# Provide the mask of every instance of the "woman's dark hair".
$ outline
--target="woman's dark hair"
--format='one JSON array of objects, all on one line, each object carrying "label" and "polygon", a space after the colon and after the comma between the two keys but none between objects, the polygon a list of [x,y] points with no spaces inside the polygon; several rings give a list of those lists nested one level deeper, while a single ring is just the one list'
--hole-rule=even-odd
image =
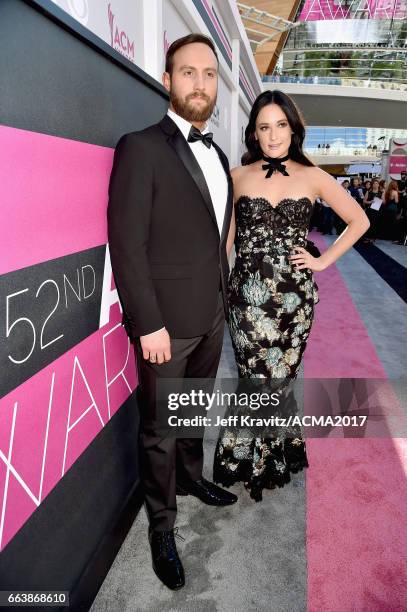
[{"label": "woman's dark hair", "polygon": [[251,110],[248,124],[245,131],[245,142],[247,150],[242,157],[241,161],[242,165],[247,165],[255,162],[261,159],[263,154],[260,146],[255,137],[256,122],[259,112],[266,106],[272,104],[277,104],[285,114],[293,133],[289,150],[290,159],[306,166],[314,166],[310,159],[303,153],[302,147],[305,136],[305,123],[300,111],[290,96],[279,90],[267,90],[259,95],[256,99]]},{"label": "woman's dark hair", "polygon": [[170,45],[167,51],[166,56],[165,67],[165,71],[171,75],[173,68],[173,58],[175,53],[181,48],[189,44],[196,43],[202,43],[207,45],[211,49],[215,56],[218,61],[218,58],[215,46],[212,40],[207,36],[203,34],[197,33],[192,33],[176,40]]}]

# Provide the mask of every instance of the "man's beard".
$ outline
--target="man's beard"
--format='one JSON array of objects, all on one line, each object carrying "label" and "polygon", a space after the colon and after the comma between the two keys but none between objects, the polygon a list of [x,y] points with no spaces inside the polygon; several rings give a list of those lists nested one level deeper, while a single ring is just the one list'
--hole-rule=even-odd
[{"label": "man's beard", "polygon": [[[192,122],[194,121],[199,122],[203,122],[208,120],[212,114],[216,102],[216,98],[212,100],[210,97],[205,94],[189,94],[184,100],[176,96],[175,92],[170,92],[170,101],[176,113],[187,121]],[[199,107],[193,106],[190,101],[197,97],[204,99],[206,102],[205,106]]]}]

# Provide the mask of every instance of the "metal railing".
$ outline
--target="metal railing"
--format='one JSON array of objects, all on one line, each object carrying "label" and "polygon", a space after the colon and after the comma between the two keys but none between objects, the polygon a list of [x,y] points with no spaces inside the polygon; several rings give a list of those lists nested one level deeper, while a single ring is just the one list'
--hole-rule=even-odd
[{"label": "metal railing", "polygon": [[305,152],[312,155],[325,156],[345,156],[365,158],[371,159],[372,161],[376,161],[382,157],[383,149],[380,150],[371,148],[362,148],[364,147],[355,148],[343,146],[330,145],[329,148],[323,147],[318,148],[318,146],[307,146],[305,143]]},{"label": "metal railing", "polygon": [[277,75],[264,75],[262,78],[263,82],[268,83],[293,83],[319,85],[336,85],[350,87],[375,88],[388,90],[407,91],[407,81],[397,81],[390,77],[386,80],[383,78],[380,80],[339,77],[310,76],[308,77],[295,76]]}]

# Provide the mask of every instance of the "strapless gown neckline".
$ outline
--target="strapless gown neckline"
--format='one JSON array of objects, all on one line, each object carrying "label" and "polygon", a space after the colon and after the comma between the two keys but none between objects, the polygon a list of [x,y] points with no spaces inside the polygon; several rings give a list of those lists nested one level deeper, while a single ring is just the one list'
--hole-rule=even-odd
[{"label": "strapless gown neckline", "polygon": [[313,203],[309,197],[305,196],[298,198],[285,197],[275,204],[272,204],[271,201],[263,196],[251,196],[243,194],[236,200],[236,204],[241,200],[262,201],[264,202],[273,209],[276,209],[284,203],[287,202],[297,202],[308,201],[312,205]]}]

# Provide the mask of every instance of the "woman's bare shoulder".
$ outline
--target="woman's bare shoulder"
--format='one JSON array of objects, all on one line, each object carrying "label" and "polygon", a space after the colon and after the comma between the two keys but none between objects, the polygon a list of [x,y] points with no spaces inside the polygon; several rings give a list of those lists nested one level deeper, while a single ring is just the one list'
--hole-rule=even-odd
[{"label": "woman's bare shoulder", "polygon": [[331,190],[332,188],[337,186],[337,181],[327,172],[317,166],[302,166],[301,174],[298,175],[299,180],[301,178],[303,186],[308,188],[310,193],[314,194],[315,198],[320,196],[324,199],[324,194],[327,190]]},{"label": "woman's bare shoulder", "polygon": [[237,166],[233,168],[232,168],[230,172],[231,172],[232,178],[239,178],[239,177],[244,175],[247,171],[248,166]]},{"label": "woman's bare shoulder", "polygon": [[328,176],[330,175],[328,173],[317,166],[302,166],[302,171],[303,169],[304,174],[310,177],[320,177],[325,175]]},{"label": "woman's bare shoulder", "polygon": [[231,170],[231,175],[235,190],[245,182],[249,176],[249,166],[237,166]]},{"label": "woman's bare shoulder", "polygon": [[303,175],[310,184],[316,187],[321,183],[331,183],[336,180],[327,172],[321,168],[317,166],[303,166]]},{"label": "woman's bare shoulder", "polygon": [[231,173],[233,184],[234,195],[234,199],[237,200],[242,193],[246,193],[248,184],[250,184],[252,180],[252,174],[253,168],[249,165],[244,166],[239,166],[232,169]]}]

